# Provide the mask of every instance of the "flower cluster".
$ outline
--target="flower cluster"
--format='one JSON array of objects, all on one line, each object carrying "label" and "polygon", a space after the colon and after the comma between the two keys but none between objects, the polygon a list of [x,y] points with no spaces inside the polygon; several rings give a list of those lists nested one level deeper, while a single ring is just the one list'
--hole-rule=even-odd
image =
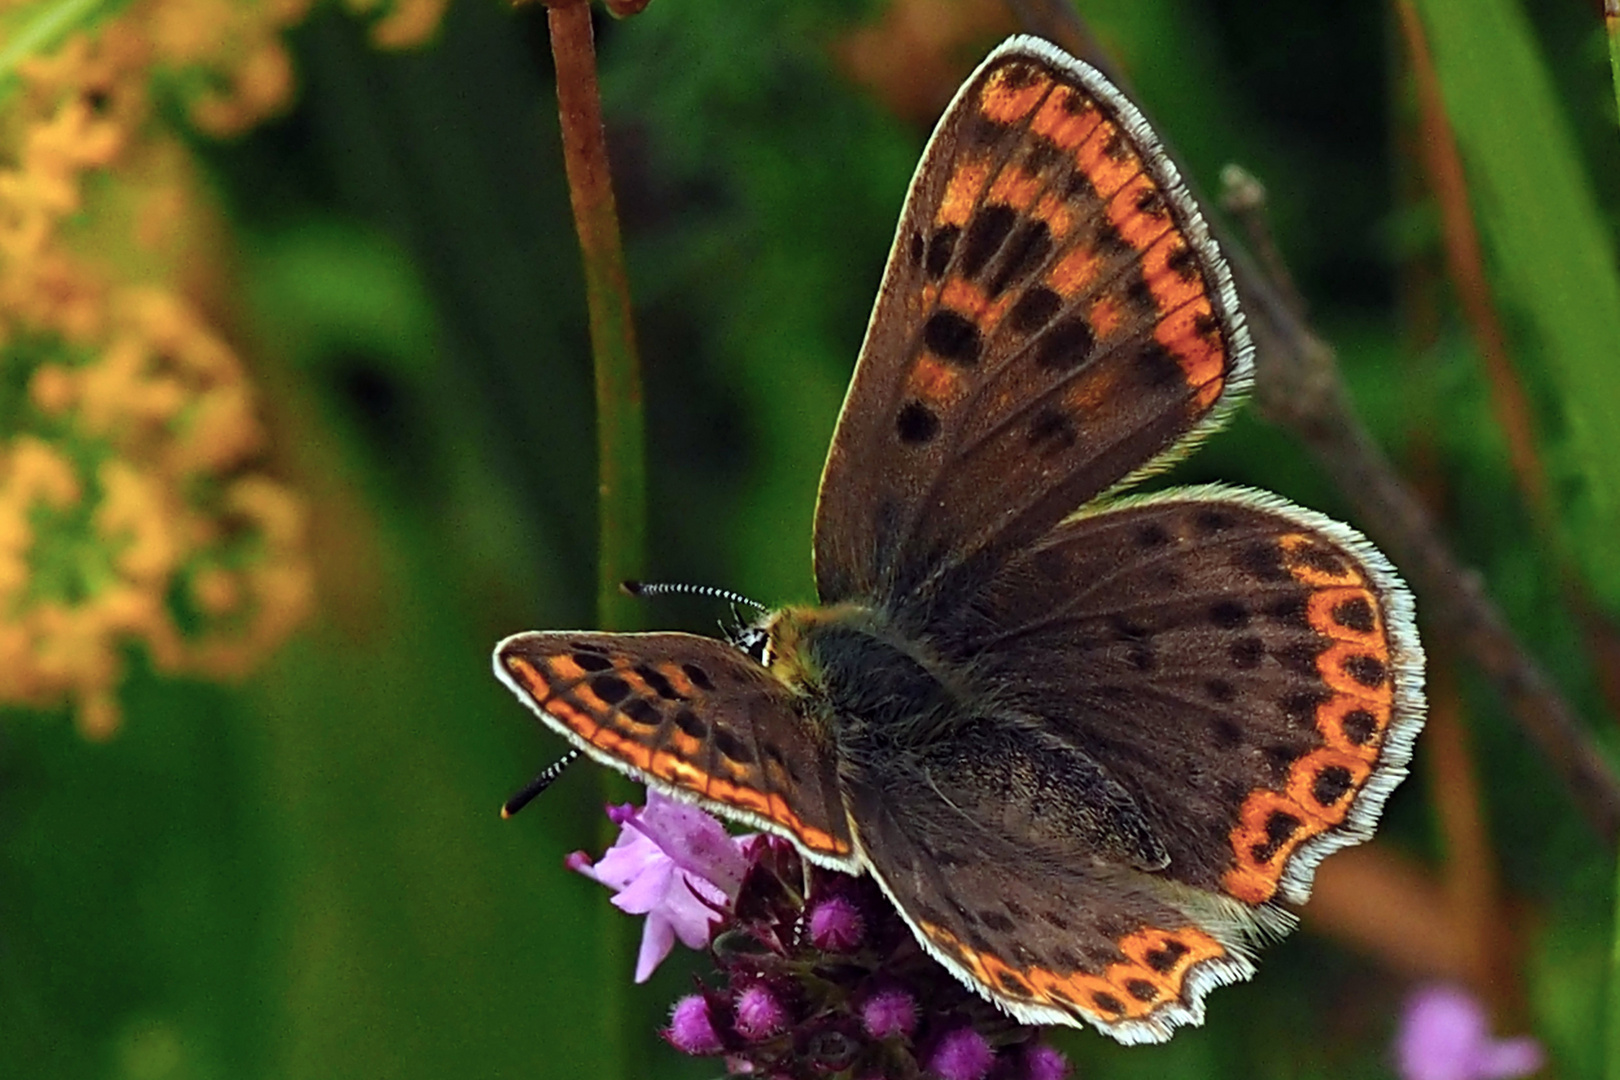
[{"label": "flower cluster", "polygon": [[[254,386],[241,359],[203,312],[229,307],[218,293],[225,274],[213,245],[218,225],[181,135],[163,122],[178,113],[207,135],[236,135],[286,105],[294,85],[281,31],[306,13],[309,0],[137,0],[17,66],[0,131],[0,705],[73,706],[81,731],[103,737],[119,724],[116,696],[126,645],[139,644],[158,670],[220,677],[240,674],[282,640],[311,607],[312,587],[300,498],[264,469],[265,442]],[[372,25],[374,39],[395,46],[422,40],[434,27],[445,0],[397,0]],[[12,9],[10,26],[46,19],[48,3]]]},{"label": "flower cluster", "polygon": [[925,953],[872,881],[805,866],[792,844],[772,836],[729,837],[719,823],[701,811],[650,792],[646,809],[610,808],[622,834],[606,855],[594,864],[578,853],[568,864],[616,890],[615,905],[647,918],[636,976],[643,981],[678,938],[690,947],[707,947],[721,978],[675,1004],[665,1037],[678,1051],[721,1059],[731,1075],[959,1080],[1061,1080],[1069,1071],[1064,1056],[962,985]]}]

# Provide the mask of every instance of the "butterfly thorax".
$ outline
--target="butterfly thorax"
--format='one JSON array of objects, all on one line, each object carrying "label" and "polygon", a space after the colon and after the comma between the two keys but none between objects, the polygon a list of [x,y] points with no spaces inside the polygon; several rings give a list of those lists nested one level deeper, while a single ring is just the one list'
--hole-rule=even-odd
[{"label": "butterfly thorax", "polygon": [[790,607],[773,613],[765,623],[770,642],[765,659],[768,668],[797,693],[807,713],[845,754],[856,752],[874,739],[899,748],[937,739],[972,709],[972,692],[920,644],[895,632],[876,609],[857,604],[842,604],[826,608]]}]

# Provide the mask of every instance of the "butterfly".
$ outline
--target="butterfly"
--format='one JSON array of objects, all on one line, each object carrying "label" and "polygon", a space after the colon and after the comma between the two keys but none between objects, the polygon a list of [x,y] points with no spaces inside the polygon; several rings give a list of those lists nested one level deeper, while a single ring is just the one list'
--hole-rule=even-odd
[{"label": "butterfly", "polygon": [[819,605],[776,609],[728,641],[686,634],[517,633],[496,646],[494,671],[530,708],[587,754],[659,790],[790,840],[815,864],[875,879],[924,947],[962,982],[1024,1023],[1090,1024],[1125,1043],[1156,1042],[1201,1019],[1208,989],[1251,976],[1255,946],[1288,931],[1323,856],[1369,838],[1386,798],[1404,775],[1422,718],[1422,657],[1409,593],[1383,556],[1352,529],[1265,492],[1213,485],[1125,495],[1132,482],[1163,468],[1223,422],[1252,379],[1252,348],[1228,267],[1177,172],[1139,111],[1097,71],[1038,38],[1014,37],[995,49],[955,95],[920,159],[821,481],[812,543]]}]

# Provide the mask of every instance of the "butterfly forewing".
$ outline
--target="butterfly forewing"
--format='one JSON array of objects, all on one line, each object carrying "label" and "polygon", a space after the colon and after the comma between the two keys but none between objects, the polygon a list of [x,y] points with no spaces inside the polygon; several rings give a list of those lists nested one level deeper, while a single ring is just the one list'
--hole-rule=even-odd
[{"label": "butterfly forewing", "polygon": [[1032,39],[1016,39],[995,52],[959,93],[930,143],[907,200],[888,269],[823,476],[815,536],[817,583],[824,601],[867,598],[922,620],[942,600],[954,600],[1005,553],[1033,540],[1084,501],[1141,472],[1207,428],[1248,378],[1249,350],[1226,269],[1174,169],[1133,107],[1091,69]]},{"label": "butterfly forewing", "polygon": [[738,648],[717,640],[686,634],[522,633],[500,642],[495,653],[495,672],[547,722],[594,757],[637,778],[684,795],[720,813],[792,837],[812,857],[832,866],[850,866],[852,847],[830,744],[798,714],[791,691]]},{"label": "butterfly forewing", "polygon": [[1328,851],[1367,838],[1388,793],[1402,777],[1421,718],[1421,657],[1408,594],[1381,556],[1350,529],[1270,495],[1217,488],[1174,490],[1073,518],[1008,562],[961,613],[931,630],[930,646],[973,666],[981,691],[990,699],[1041,717],[1051,733],[1089,756],[1130,793],[1170,855],[1164,876],[1253,905],[1306,898],[1316,865]]}]

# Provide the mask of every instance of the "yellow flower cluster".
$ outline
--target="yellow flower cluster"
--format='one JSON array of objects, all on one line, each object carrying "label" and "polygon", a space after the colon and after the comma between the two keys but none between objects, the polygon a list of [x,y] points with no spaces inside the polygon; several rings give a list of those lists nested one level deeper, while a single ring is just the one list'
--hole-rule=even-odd
[{"label": "yellow flower cluster", "polygon": [[[72,36],[51,54],[29,58],[0,107],[0,704],[72,708],[83,733],[104,738],[120,724],[117,695],[128,647],[138,645],[157,671],[213,677],[240,676],[284,638],[309,611],[314,597],[301,498],[263,470],[266,439],[248,370],[193,296],[220,287],[204,242],[212,216],[181,142],[150,105],[155,93],[182,104],[193,126],[212,135],[238,134],[286,105],[293,90],[292,68],[280,32],[304,15],[310,0],[134,0],[117,15]],[[436,28],[445,0],[396,0],[372,22],[373,40],[394,47],[421,42]],[[378,5],[348,0],[361,11]]]}]

